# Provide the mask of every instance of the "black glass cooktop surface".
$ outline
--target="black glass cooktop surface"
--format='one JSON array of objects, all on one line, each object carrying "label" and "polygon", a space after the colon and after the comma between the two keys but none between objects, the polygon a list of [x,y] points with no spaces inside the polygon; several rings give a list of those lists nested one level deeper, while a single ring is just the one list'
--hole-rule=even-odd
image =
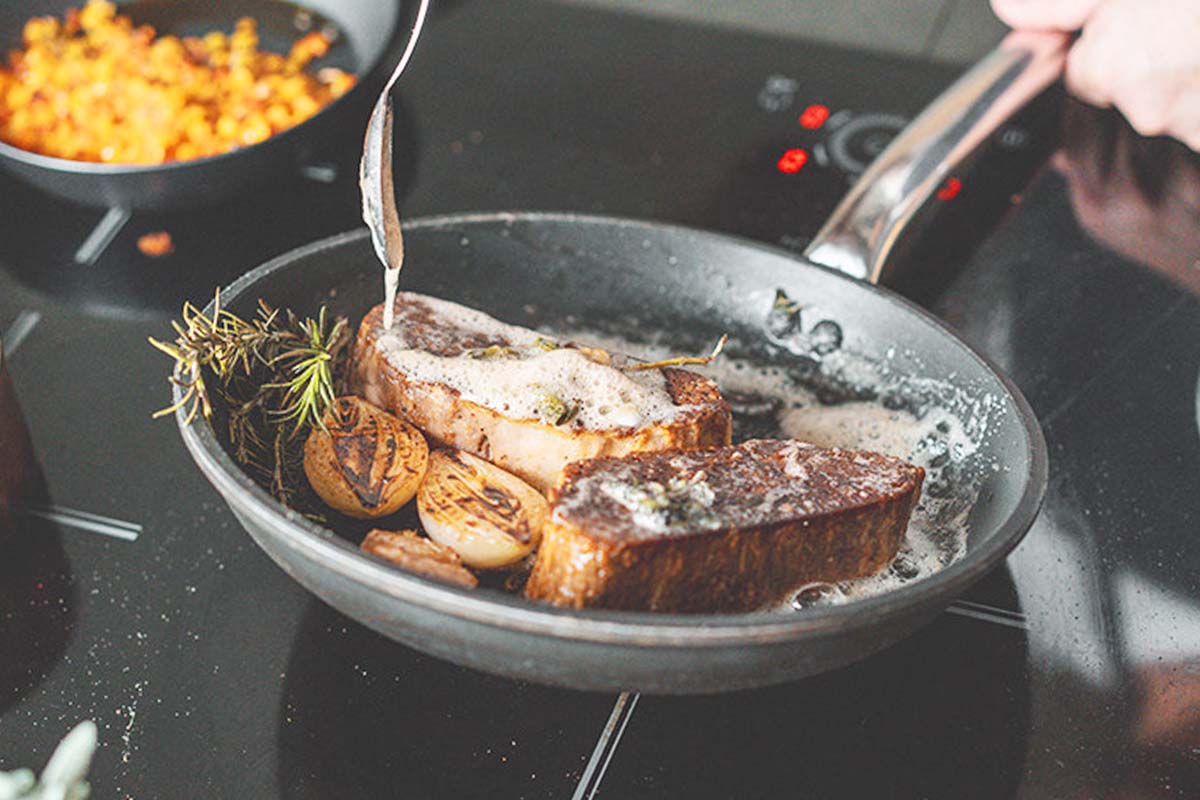
[{"label": "black glass cooktop surface", "polygon": [[[0,320],[9,371],[48,491],[0,541],[0,770],[43,764],[56,742],[80,719],[96,720],[101,743],[92,772],[93,797],[718,798],[877,796],[912,798],[1152,798],[1200,796],[1200,418],[1200,171],[1195,157],[1168,142],[1139,140],[1115,117],[1050,98],[1008,127],[939,202],[896,287],[933,309],[1013,376],[1040,416],[1051,451],[1051,485],[1042,517],[1005,565],[915,636],[871,659],[824,676],[768,689],[705,697],[612,696],[527,685],[449,665],[384,639],[312,598],[259,551],[188,458],[173,423],[149,420],[165,402],[167,361],[148,346],[185,299],[204,302],[214,288],[284,250],[360,224],[354,174],[362,128],[353,120],[309,164],[223,207],[184,214],[130,214],[54,201],[0,175]],[[953,79],[954,69],[781,39],[529,0],[445,4],[434,19],[401,92],[402,207],[406,216],[490,209],[574,210],[678,222],[801,249],[849,184],[895,131]],[[176,250],[154,259],[137,250],[140,235],[169,232]]]}]

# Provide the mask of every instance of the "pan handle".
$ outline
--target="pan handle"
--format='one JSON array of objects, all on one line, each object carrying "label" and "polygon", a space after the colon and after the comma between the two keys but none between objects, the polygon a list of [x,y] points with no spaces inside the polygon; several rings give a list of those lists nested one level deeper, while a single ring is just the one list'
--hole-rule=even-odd
[{"label": "pan handle", "polygon": [[901,132],[852,187],[804,252],[810,260],[877,284],[895,243],[924,203],[950,172],[1018,110],[1061,76],[1071,40],[1065,33],[1022,32],[1010,34],[999,46],[954,83]]}]

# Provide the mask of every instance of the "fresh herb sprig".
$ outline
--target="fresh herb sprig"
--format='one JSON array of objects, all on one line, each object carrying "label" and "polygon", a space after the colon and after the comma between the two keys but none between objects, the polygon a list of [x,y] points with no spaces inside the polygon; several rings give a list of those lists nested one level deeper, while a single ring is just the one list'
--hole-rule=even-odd
[{"label": "fresh herb sprig", "polygon": [[[349,341],[346,318],[338,318],[330,329],[327,323],[326,307],[322,307],[316,320],[306,319],[299,323],[302,342],[274,358],[271,365],[278,365],[284,373],[292,376],[288,380],[268,386],[283,390],[283,406],[274,412],[282,422],[294,422],[293,435],[314,424],[324,429],[323,416],[326,410],[333,408],[336,395],[334,376],[334,358]],[[294,324],[294,318],[289,316],[289,322]]]},{"label": "fresh herb sprig", "polygon": [[252,371],[252,362],[266,364],[269,359],[263,350],[273,337],[277,311],[267,312],[266,304],[260,305],[259,317],[249,323],[220,307],[219,289],[214,298],[214,311],[211,318],[187,301],[183,306],[182,321],[171,321],[177,336],[173,344],[150,337],[149,343],[175,360],[176,368],[169,381],[185,391],[176,403],[153,414],[157,418],[171,414],[183,407],[189,407],[186,423],[191,424],[199,411],[209,420],[212,415],[211,395],[204,374],[206,368],[212,371],[223,385],[229,384],[239,363],[247,375]]},{"label": "fresh herb sprig", "polygon": [[302,457],[302,432],[314,426],[324,427],[323,416],[331,408],[344,383],[344,355],[351,338],[347,320],[340,316],[331,323],[323,306],[315,319],[298,317],[290,311],[277,309],[260,300],[257,316],[248,321],[221,307],[219,291],[215,296],[211,316],[189,303],[184,304],[181,320],[171,323],[177,335],[173,343],[150,338],[149,343],[175,360],[176,367],[169,380],[183,391],[178,402],[153,414],[156,418],[187,408],[185,423],[190,425],[199,414],[212,421],[215,397],[224,404],[231,451],[237,461],[267,481],[274,496],[292,506]]},{"label": "fresh herb sprig", "polygon": [[642,371],[666,367],[692,365],[704,366],[710,363],[720,356],[728,339],[728,334],[723,334],[709,355],[700,357],[677,357],[645,363],[640,363],[624,367],[625,371]]}]

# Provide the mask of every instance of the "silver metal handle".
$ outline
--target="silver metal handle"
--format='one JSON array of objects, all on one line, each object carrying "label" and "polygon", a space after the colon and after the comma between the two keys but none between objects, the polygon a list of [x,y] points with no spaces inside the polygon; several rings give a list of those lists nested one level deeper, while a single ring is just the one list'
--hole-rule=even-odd
[{"label": "silver metal handle", "polygon": [[877,284],[894,246],[919,209],[955,168],[1010,117],[1061,75],[1071,39],[1068,35],[1052,33],[1014,33],[958,80],[907,126],[861,176],[805,250],[808,259]]}]

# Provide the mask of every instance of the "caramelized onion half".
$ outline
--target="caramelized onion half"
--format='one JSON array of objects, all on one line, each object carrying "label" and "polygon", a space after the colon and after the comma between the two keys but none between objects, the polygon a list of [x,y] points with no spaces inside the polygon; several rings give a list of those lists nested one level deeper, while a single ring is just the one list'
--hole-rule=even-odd
[{"label": "caramelized onion half", "polygon": [[392,514],[412,499],[425,474],[429,457],[428,445],[419,430],[403,420],[356,397],[339,397],[323,419],[326,429],[314,428],[305,443],[304,469],[310,483],[322,500],[337,511],[356,518],[378,518]]},{"label": "caramelized onion half", "polygon": [[431,539],[456,551],[467,566],[484,569],[508,566],[524,558],[539,542],[543,526],[549,515],[548,503],[539,492],[515,476],[475,456],[456,450],[438,450],[430,455],[429,468],[417,494],[419,516],[426,533]]}]

